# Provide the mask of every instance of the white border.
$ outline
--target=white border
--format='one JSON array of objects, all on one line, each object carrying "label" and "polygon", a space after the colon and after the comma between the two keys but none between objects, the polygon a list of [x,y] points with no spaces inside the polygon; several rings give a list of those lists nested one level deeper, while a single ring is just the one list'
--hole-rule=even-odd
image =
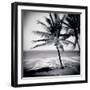
[{"label": "white border", "polygon": [[[25,84],[40,83],[54,82],[58,82],[71,81],[80,81],[78,80],[82,81],[80,80],[85,80],[85,10],[79,9],[62,8],[58,8],[44,7],[29,6],[18,6],[18,84]],[[81,56],[80,54],[81,58],[80,56],[81,60],[80,58],[81,62],[81,75],[76,76],[78,75],[68,76],[56,76],[44,77],[40,78],[42,77],[27,78],[21,79],[21,11],[22,9],[31,10],[37,10],[50,11],[50,10],[54,11],[58,11],[61,12],[59,11],[64,12],[75,12],[82,13],[81,16],[81,25],[80,40],[81,41],[80,44],[82,45],[81,50]]]}]

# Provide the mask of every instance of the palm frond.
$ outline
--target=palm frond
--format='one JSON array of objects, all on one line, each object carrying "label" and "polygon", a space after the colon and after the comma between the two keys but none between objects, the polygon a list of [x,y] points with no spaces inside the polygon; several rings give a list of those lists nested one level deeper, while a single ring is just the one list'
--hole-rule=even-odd
[{"label": "palm frond", "polygon": [[40,36],[45,37],[49,38],[51,35],[50,33],[39,31],[34,31],[32,32],[38,35],[42,35]]},{"label": "palm frond", "polygon": [[52,16],[51,13],[49,15],[53,25],[54,25],[54,21]]},{"label": "palm frond", "polygon": [[50,39],[40,39],[38,40],[33,40],[33,42],[37,42],[44,41],[48,41]]},{"label": "palm frond", "polygon": [[42,25],[47,28],[49,27],[44,23],[38,20],[37,23]]},{"label": "palm frond", "polygon": [[42,46],[49,45],[50,43],[50,46],[53,42],[53,40],[49,40],[44,43],[38,44],[31,48],[31,49],[36,48]]},{"label": "palm frond", "polygon": [[67,44],[72,44],[74,47],[74,42],[68,40],[64,40],[60,39],[64,44],[69,45]]},{"label": "palm frond", "polygon": [[42,46],[47,45],[47,43],[41,43],[43,44],[38,44],[31,48],[32,49]]},{"label": "palm frond", "polygon": [[51,26],[52,26],[52,23],[50,19],[46,17],[45,18],[46,22]]},{"label": "palm frond", "polygon": [[64,21],[65,17],[65,14],[61,20],[60,19],[61,23]]},{"label": "palm frond", "polygon": [[71,34],[59,34],[60,36],[67,37],[71,36]]},{"label": "palm frond", "polygon": [[40,24],[46,28],[44,29],[48,32],[50,32],[51,28],[51,27],[42,22],[38,20],[37,23]]},{"label": "palm frond", "polygon": [[57,16],[58,17],[56,13],[54,13],[54,17],[56,21],[57,20]]},{"label": "palm frond", "polygon": [[72,22],[72,18],[68,17],[66,19],[69,23],[70,25]]},{"label": "palm frond", "polygon": [[[62,26],[62,31],[65,30],[65,34],[69,34],[70,30],[70,28],[65,26]],[[70,34],[71,34],[71,33],[70,32]]]},{"label": "palm frond", "polygon": [[62,23],[63,24],[72,29],[72,27],[70,26],[71,25],[63,21],[61,21]]},{"label": "palm frond", "polygon": [[56,13],[54,13],[55,24],[58,25],[60,25],[60,19],[58,14]]},{"label": "palm frond", "polygon": [[68,40],[64,40],[68,43],[74,45],[74,42]]},{"label": "palm frond", "polygon": [[80,15],[78,14],[68,14],[68,17],[66,19],[68,23],[71,27],[75,29],[76,28],[80,28]]}]

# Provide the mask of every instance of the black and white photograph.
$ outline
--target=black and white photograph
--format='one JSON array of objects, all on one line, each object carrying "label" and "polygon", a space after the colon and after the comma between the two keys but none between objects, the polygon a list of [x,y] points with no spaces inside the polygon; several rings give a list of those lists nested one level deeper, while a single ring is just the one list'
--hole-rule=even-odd
[{"label": "black and white photograph", "polygon": [[17,86],[22,85],[20,86],[39,85],[46,85],[55,84],[74,83],[87,82],[87,7],[82,6],[78,6],[58,5],[48,4],[20,3],[13,3],[12,6],[12,33],[13,44],[12,45],[13,51],[12,58],[12,86]]},{"label": "black and white photograph", "polygon": [[23,53],[22,51],[23,58],[22,60],[23,64],[22,68],[23,73],[23,77],[31,77],[44,76],[48,76],[67,75],[80,75],[80,14],[76,13],[66,13],[58,12],[60,13],[54,12],[39,12],[32,11],[22,10],[22,21],[23,39]]}]

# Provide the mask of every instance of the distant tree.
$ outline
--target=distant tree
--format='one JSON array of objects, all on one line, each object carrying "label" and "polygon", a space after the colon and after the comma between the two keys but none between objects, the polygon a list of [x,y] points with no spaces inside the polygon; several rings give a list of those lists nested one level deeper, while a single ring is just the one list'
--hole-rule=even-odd
[{"label": "distant tree", "polygon": [[59,15],[55,13],[51,14],[50,12],[49,17],[50,18],[45,17],[45,19],[48,25],[47,25],[44,23],[40,21],[37,21],[39,25],[40,24],[44,26],[46,31],[45,32],[41,31],[33,31],[34,33],[43,36],[41,37],[45,37],[43,38],[45,39],[33,40],[33,42],[44,42],[39,44],[38,44],[33,47],[34,48],[40,47],[41,46],[53,44],[56,48],[58,53],[60,63],[61,67],[62,70],[64,68],[64,66],[61,59],[60,50],[63,50],[64,52],[64,47],[63,46],[64,44],[68,45],[69,43],[74,45],[75,44],[70,41],[65,39],[66,38],[67,38],[71,35],[69,34],[62,34],[61,31],[65,29],[62,28],[67,28],[63,26],[64,18],[65,20],[65,14],[62,18],[61,20],[59,16]]},{"label": "distant tree", "polygon": [[[67,23],[66,24],[63,20],[62,23],[64,24],[68,27],[67,34],[71,34],[70,35],[75,37],[75,41],[73,47],[74,45],[74,49],[75,48],[77,44],[80,51],[79,38],[80,40],[80,14],[68,14],[66,18]],[[70,29],[71,29],[71,30],[70,31]],[[69,35],[69,37],[70,37],[70,36]],[[65,37],[65,39],[66,39],[66,38]]]}]

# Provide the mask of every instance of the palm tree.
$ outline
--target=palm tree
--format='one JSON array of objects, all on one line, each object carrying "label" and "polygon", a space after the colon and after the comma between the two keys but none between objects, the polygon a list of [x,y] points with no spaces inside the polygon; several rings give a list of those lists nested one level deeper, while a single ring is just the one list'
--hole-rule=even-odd
[{"label": "palm tree", "polygon": [[59,16],[59,15],[55,13],[53,13],[53,17],[51,13],[50,12],[49,17],[50,18],[45,17],[45,19],[48,25],[47,25],[44,23],[40,21],[36,21],[39,22],[37,23],[43,25],[45,28],[46,32],[40,31],[33,31],[34,33],[43,36],[41,37],[45,37],[43,38],[45,39],[33,40],[33,42],[44,42],[39,44],[38,44],[33,47],[34,48],[35,48],[42,46],[47,45],[51,44],[49,45],[53,44],[56,48],[58,53],[60,63],[62,70],[64,67],[64,66],[61,59],[60,50],[63,50],[64,52],[64,48],[63,45],[66,44],[68,45],[69,43],[73,44],[71,41],[63,39],[63,37],[67,37],[67,38],[71,35],[67,34],[62,34],[61,31],[65,29],[62,28],[65,28],[62,23],[64,21],[65,17],[65,14],[62,18],[61,20]]},{"label": "palm tree", "polygon": [[[80,37],[80,14],[69,14],[67,15],[66,20],[69,23],[61,22],[64,23],[65,25],[67,25],[68,28],[68,30],[67,30],[68,33],[67,34],[70,34],[70,35],[75,37],[74,48],[76,47],[77,44],[80,51],[79,38]],[[72,29],[70,30],[70,29]],[[69,30],[69,31],[68,31]]]}]

